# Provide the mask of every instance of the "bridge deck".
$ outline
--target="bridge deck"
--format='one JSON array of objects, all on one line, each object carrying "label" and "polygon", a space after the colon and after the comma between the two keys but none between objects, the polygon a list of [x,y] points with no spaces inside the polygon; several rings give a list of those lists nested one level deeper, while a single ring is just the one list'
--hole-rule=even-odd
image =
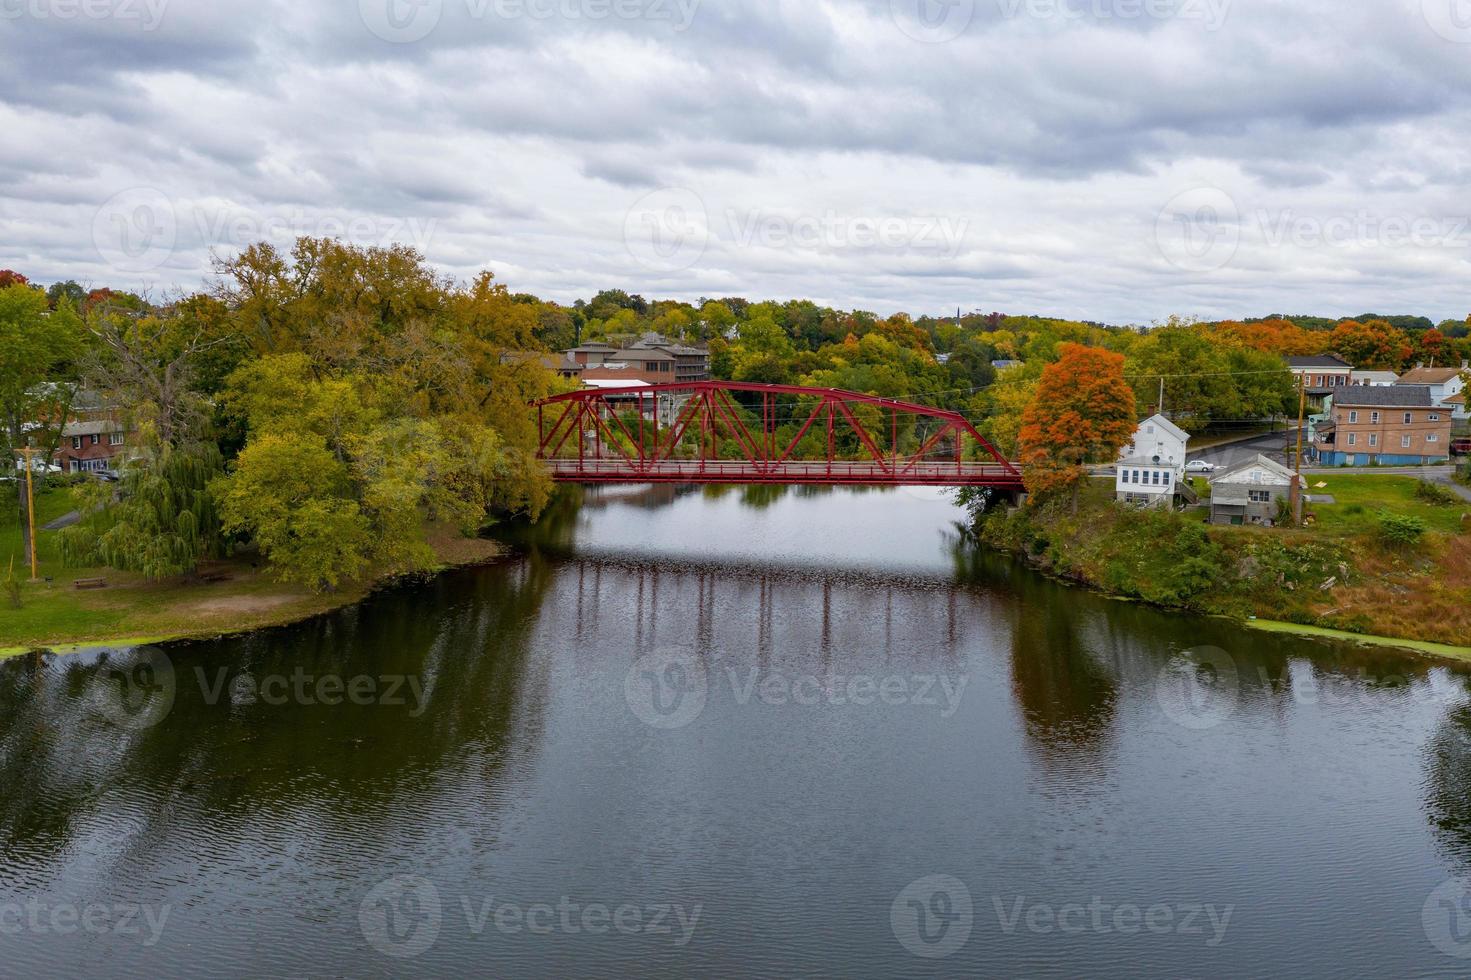
[{"label": "bridge deck", "polygon": [[663,483],[861,485],[898,486],[983,486],[1020,489],[1021,481],[1016,472],[998,464],[900,461],[897,466],[865,461],[790,461],[778,463],[754,463],[747,461],[666,460],[633,462],[608,459],[551,459],[546,461],[556,481],[574,483]]}]

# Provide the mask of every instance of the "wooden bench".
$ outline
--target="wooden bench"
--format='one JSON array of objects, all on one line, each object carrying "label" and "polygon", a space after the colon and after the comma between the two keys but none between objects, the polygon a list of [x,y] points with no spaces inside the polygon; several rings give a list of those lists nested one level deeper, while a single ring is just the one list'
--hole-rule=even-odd
[{"label": "wooden bench", "polygon": [[78,578],[73,584],[75,589],[82,590],[92,590],[106,588],[108,583],[104,578]]}]

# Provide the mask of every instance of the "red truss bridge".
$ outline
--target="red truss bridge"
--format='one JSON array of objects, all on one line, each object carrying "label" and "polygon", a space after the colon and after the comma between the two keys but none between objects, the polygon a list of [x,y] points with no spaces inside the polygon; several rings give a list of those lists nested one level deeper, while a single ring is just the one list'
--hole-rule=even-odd
[{"label": "red truss bridge", "polygon": [[[582,390],[538,401],[539,457],[547,463],[556,481],[574,483],[669,483],[969,486],[1021,491],[1022,475],[960,414],[915,404],[833,389],[707,381]],[[974,445],[989,461],[967,460],[967,447]]]}]

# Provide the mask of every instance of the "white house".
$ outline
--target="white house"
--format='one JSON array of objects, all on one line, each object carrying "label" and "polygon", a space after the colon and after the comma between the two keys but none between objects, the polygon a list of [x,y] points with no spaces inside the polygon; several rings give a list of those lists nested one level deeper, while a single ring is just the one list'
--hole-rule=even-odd
[{"label": "white house", "polygon": [[1184,480],[1189,435],[1162,415],[1158,414],[1139,424],[1132,441],[1122,450],[1117,466],[1116,483],[1117,499],[1122,502],[1147,506],[1169,507],[1178,486]]},{"label": "white house", "polygon": [[1350,376],[1350,384],[1377,387],[1384,387],[1393,386],[1400,378],[1395,372],[1383,370],[1353,370]]},{"label": "white house", "polygon": [[1453,402],[1448,405],[1446,401],[1464,393],[1465,385],[1462,376],[1463,368],[1431,368],[1417,367],[1399,378],[1398,385],[1422,385],[1430,388],[1432,404],[1437,407],[1445,407],[1451,410],[1452,417],[1459,420],[1468,419],[1467,408],[1464,402]]}]

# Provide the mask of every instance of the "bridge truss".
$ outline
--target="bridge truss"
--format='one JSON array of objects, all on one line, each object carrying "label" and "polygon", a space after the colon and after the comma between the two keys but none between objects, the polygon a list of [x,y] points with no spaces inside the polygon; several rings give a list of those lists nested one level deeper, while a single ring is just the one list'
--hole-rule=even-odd
[{"label": "bridge truss", "polygon": [[[840,390],[732,382],[705,381],[575,391],[538,402],[539,458],[545,461],[557,481],[579,483],[680,483],[967,486],[1022,490],[1022,475],[961,414],[916,404]],[[966,458],[971,454],[989,457],[981,462]]]}]

